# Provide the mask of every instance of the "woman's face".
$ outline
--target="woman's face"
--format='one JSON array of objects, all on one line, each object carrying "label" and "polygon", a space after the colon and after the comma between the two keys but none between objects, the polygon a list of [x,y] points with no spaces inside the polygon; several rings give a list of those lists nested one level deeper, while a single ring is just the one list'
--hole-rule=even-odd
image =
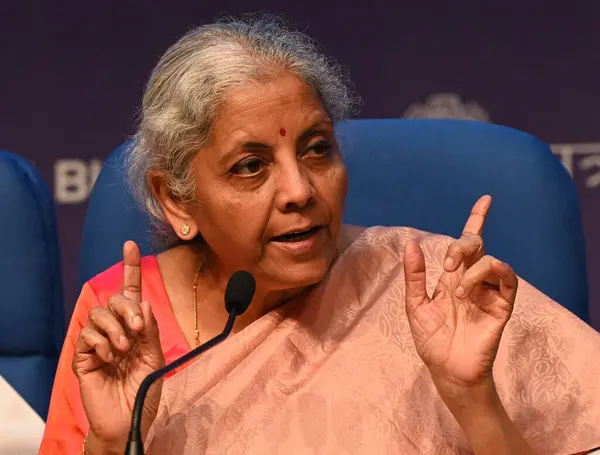
[{"label": "woman's face", "polygon": [[260,286],[273,290],[292,289],[316,283],[325,276],[336,252],[336,241],[340,230],[347,187],[347,177],[334,135],[332,122],[322,104],[311,88],[294,75],[285,72],[268,83],[247,83],[229,93],[211,133],[209,144],[199,152],[193,163],[195,176],[197,204],[190,210],[198,230],[228,273],[241,269],[251,271]]}]

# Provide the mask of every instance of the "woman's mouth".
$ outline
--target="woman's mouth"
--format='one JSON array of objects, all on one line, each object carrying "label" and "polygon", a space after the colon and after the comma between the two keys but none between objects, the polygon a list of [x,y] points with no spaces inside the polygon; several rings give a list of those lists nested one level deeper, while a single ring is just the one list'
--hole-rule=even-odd
[{"label": "woman's mouth", "polygon": [[317,233],[323,226],[315,226],[304,231],[294,232],[285,234],[271,238],[271,241],[280,242],[287,242],[285,243],[294,242],[299,242],[307,240]]}]

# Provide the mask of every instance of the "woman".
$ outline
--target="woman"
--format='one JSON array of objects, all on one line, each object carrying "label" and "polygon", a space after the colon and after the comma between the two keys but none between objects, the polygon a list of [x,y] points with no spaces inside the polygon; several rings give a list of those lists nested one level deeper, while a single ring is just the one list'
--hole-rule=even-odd
[{"label": "woman", "polygon": [[127,161],[133,188],[155,219],[165,251],[159,255],[142,258],[134,242],[124,244],[123,261],[87,283],[77,304],[60,361],[41,453],[81,453],[94,454],[122,453],[127,438],[134,399],[142,378],[222,331],[227,315],[223,307],[224,286],[233,272],[242,269],[252,272],[258,285],[250,307],[237,321],[231,338],[150,390],[142,418],[144,439],[148,453],[473,453],[482,454],[581,453],[600,446],[599,381],[583,374],[589,359],[600,354],[599,334],[515,276],[509,265],[485,255],[481,233],[492,199],[486,195],[477,201],[458,241],[403,228],[360,228],[341,225],[347,182],[343,161],[334,136],[334,123],[350,114],[354,101],[338,69],[302,34],[290,32],[273,21],[221,22],[193,30],[166,52],[152,75],[144,97],[141,123]]}]

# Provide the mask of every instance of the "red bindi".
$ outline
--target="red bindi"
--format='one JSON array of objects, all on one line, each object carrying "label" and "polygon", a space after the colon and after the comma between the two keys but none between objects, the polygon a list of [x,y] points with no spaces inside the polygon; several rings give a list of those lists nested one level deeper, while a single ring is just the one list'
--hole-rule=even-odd
[{"label": "red bindi", "polygon": [[282,137],[286,135],[286,130],[284,128],[280,128],[279,132]]}]

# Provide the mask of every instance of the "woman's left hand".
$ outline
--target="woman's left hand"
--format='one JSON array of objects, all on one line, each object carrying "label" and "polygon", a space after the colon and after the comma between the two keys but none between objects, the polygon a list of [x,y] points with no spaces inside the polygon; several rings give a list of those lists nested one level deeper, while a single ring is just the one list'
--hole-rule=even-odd
[{"label": "woman's left hand", "polygon": [[469,391],[489,386],[493,388],[492,369],[503,331],[512,313],[518,282],[515,274],[510,266],[484,254],[482,231],[491,203],[491,196],[484,196],[476,202],[468,219],[460,239],[453,242],[448,249],[442,274],[431,298],[427,295],[425,262],[424,255],[418,243],[414,241],[407,242],[404,253],[404,265],[406,285],[406,310],[410,327],[418,353],[429,369],[435,384],[443,398],[458,397]]}]

